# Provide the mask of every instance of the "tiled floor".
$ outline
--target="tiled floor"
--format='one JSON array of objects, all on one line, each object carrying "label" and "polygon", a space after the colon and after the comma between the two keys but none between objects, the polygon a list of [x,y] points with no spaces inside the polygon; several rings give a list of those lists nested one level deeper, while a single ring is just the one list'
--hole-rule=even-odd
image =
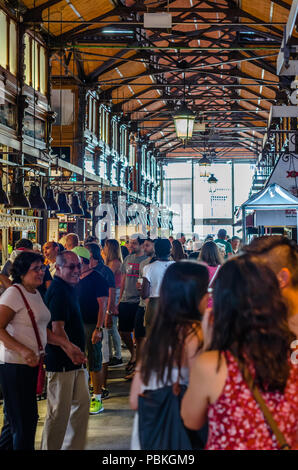
[{"label": "tiled floor", "polygon": [[[86,450],[125,450],[130,448],[130,438],[134,413],[129,407],[128,397],[131,382],[127,382],[123,378],[125,374],[125,367],[123,366],[120,368],[113,368],[109,370],[109,379],[108,388],[110,391],[110,398],[103,401],[104,411],[97,415],[90,416],[89,421]],[[36,436],[36,449],[39,449],[46,411],[46,400],[38,401],[39,417]],[[1,405],[0,410],[0,423],[2,424],[3,414]]]}]

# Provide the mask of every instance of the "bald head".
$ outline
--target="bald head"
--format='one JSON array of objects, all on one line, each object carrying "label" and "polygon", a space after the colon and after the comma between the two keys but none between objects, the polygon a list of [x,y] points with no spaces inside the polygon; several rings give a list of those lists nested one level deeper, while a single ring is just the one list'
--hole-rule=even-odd
[{"label": "bald head", "polygon": [[73,233],[70,233],[66,235],[65,240],[65,246],[66,250],[71,250],[77,246],[79,245],[79,238],[77,234]]}]

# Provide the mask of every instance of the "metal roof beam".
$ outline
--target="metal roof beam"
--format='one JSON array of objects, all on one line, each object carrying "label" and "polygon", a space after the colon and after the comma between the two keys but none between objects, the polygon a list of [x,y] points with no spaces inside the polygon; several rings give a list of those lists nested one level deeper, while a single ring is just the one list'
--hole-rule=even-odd
[{"label": "metal roof beam", "polygon": [[[87,80],[93,82],[91,81],[96,81],[101,74],[106,73],[107,73],[115,68],[115,61],[116,61],[122,58],[122,56],[126,54],[128,52],[125,50],[121,50],[110,59],[106,61],[101,65],[87,75]],[[132,58],[142,57],[142,53],[138,52],[131,57]],[[127,62],[125,61],[121,61],[117,64],[117,68]]]},{"label": "metal roof beam", "polygon": [[42,18],[42,14],[44,10],[49,8],[57,4],[62,2],[64,0],[49,0],[44,3],[34,8],[28,9],[24,15],[23,16],[23,22],[25,23],[33,21],[42,23],[43,22]]}]

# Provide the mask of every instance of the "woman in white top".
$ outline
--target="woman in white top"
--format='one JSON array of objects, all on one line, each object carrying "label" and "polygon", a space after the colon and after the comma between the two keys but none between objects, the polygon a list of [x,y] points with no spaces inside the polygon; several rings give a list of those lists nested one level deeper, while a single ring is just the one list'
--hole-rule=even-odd
[{"label": "woman in white top", "polygon": [[163,278],[166,271],[169,266],[175,262],[170,260],[171,245],[169,239],[157,239],[154,244],[155,256],[148,265],[144,266],[143,273],[143,282],[141,296],[144,299],[149,299],[147,304],[144,318],[144,322],[146,327],[146,335],[148,335],[154,315],[158,307],[158,303],[160,294],[160,289]]},{"label": "woman in white top", "polygon": [[[28,311],[20,293],[16,287],[10,286],[2,295],[0,299],[0,381],[5,403],[5,428],[2,432],[10,431],[12,439],[12,449],[17,450],[33,450],[38,415],[37,411],[36,392],[39,360],[40,354],[36,337]],[[33,312],[42,345],[44,349],[47,342],[61,347],[76,365],[85,362],[85,357],[78,347],[74,345],[64,337],[57,336],[47,328],[50,318],[50,313],[45,305],[37,288],[42,284],[45,270],[44,259],[41,254],[27,251],[18,255],[13,264],[11,272],[13,283],[20,288]]]},{"label": "woman in white top", "polygon": [[[141,363],[137,364],[136,373],[133,380],[130,395],[130,404],[132,409],[138,410],[138,396],[146,389],[154,390],[176,383],[180,369],[180,384],[188,384],[189,370],[202,344],[201,324],[200,320],[207,306],[208,298],[207,290],[209,278],[207,268],[200,264],[192,262],[182,262],[173,263],[167,270],[162,281],[160,292],[159,305],[148,337],[143,349]],[[136,413],[133,430],[131,447],[134,451],[140,449],[139,434],[138,413]]]}]

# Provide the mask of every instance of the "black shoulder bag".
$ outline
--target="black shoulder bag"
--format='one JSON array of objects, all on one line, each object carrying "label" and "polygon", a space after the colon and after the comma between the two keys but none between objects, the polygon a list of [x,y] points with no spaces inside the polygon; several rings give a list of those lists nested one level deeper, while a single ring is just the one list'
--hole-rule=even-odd
[{"label": "black shoulder bag", "polygon": [[180,413],[181,401],[187,388],[186,385],[180,385],[179,378],[175,384],[167,386],[154,390],[145,390],[143,394],[139,395],[138,405],[139,423],[139,433],[140,445],[142,450],[183,450],[204,449],[207,440],[208,428],[207,424],[200,431],[192,431],[185,428]]}]

